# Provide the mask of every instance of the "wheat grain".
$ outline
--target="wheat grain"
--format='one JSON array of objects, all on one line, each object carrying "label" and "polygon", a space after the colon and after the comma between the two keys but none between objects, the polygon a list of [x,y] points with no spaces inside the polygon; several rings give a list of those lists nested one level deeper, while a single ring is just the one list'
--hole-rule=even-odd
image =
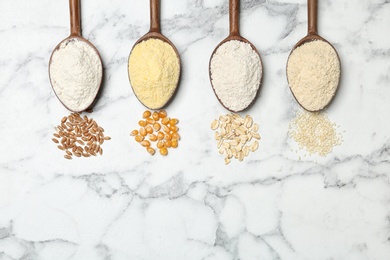
[{"label": "wheat grain", "polygon": [[59,143],[58,148],[65,151],[65,158],[70,160],[74,154],[77,157],[90,157],[91,155],[95,156],[99,153],[101,156],[103,153],[101,146],[105,140],[110,140],[111,138],[103,135],[104,129],[97,124],[97,122],[87,116],[86,115],[82,117],[79,113],[74,113],[62,118],[60,123],[55,129],[56,133],[52,135],[56,138],[52,138],[53,143]]}]

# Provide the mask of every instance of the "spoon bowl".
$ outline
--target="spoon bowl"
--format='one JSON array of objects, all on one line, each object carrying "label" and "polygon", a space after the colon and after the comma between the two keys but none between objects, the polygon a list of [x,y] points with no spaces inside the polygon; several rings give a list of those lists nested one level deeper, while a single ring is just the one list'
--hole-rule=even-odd
[{"label": "spoon bowl", "polygon": [[262,60],[260,54],[254,45],[249,41],[240,35],[239,30],[239,9],[240,9],[239,5],[240,1],[238,0],[229,0],[229,17],[230,31],[229,36],[220,42],[213,51],[209,61],[209,76],[210,82],[212,86],[213,91],[219,102],[224,108],[231,112],[235,113],[240,112],[247,109],[253,105],[258,95],[261,84],[262,79],[262,75],[260,79],[259,84],[257,89],[256,94],[252,101],[244,108],[239,110],[235,110],[226,106],[220,98],[217,93],[213,84],[212,78],[211,67],[212,60],[215,54],[220,47],[227,42],[235,40],[249,44],[252,49],[258,56],[260,61],[261,71],[263,67]]},{"label": "spoon bowl", "polygon": [[170,45],[174,51],[178,60],[179,64],[179,78],[172,95],[169,98],[164,104],[156,108],[152,108],[147,105],[140,99],[131,82],[131,77],[129,68],[128,70],[128,75],[129,79],[133,92],[137,98],[140,102],[142,104],[147,108],[153,110],[160,109],[168,105],[173,99],[177,92],[178,87],[180,82],[181,74],[181,65],[180,56],[178,51],[173,43],[166,37],[161,33],[160,18],[160,0],[150,0],[150,28],[149,32],[144,35],[136,41],[131,50],[128,59],[128,69],[130,64],[130,58],[135,47],[140,43],[151,39],[155,39],[160,40]]},{"label": "spoon bowl", "polygon": [[[102,82],[103,74],[103,70],[102,61],[98,51],[95,46],[86,39],[82,37],[81,32],[81,23],[80,4],[79,0],[69,0],[70,12],[70,22],[71,32],[70,36],[61,41],[54,49],[51,55],[49,63],[49,76],[52,87],[55,94],[61,103],[69,110],[73,112],[81,112],[88,109],[92,107],[95,102],[99,92]],[[93,54],[94,58],[98,61],[101,69],[98,76],[98,85],[96,90],[92,92],[88,100],[92,100],[83,107],[76,109],[70,106],[60,98],[61,93],[57,93],[57,91],[54,86],[53,76],[51,71],[53,58],[56,54],[57,55],[62,46],[65,46],[70,43],[75,41],[79,41],[85,43],[87,47]]]},{"label": "spoon bowl", "polygon": [[[289,61],[290,57],[295,50],[305,44],[314,41],[322,41],[326,43],[331,47],[332,47],[336,55],[338,60],[338,64],[340,64],[340,59],[336,50],[334,46],[329,42],[318,34],[317,27],[317,13],[318,5],[317,0],[308,0],[308,34],[299,41],[296,44],[292,49],[289,55],[288,59]],[[288,84],[291,92],[294,98],[299,105],[306,110],[310,112],[315,112],[319,111],[323,109],[329,105],[333,99],[338,88],[338,84],[335,90],[328,102],[320,109],[310,109],[302,104],[301,104],[299,100],[296,96],[293,90],[292,91],[290,80],[288,76],[288,61],[287,64],[286,69]],[[340,74],[338,76],[340,79]]]}]

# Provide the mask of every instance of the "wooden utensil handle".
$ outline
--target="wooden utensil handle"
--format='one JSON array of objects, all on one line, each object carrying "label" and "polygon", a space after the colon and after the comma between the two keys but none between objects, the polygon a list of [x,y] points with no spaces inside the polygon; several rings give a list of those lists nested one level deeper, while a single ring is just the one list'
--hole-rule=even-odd
[{"label": "wooden utensil handle", "polygon": [[81,30],[80,11],[80,4],[79,0],[69,0],[70,10],[70,19],[71,35],[74,36],[81,36]]},{"label": "wooden utensil handle", "polygon": [[159,8],[160,1],[158,0],[150,0],[150,32],[155,32],[160,33],[161,29],[160,28],[160,6]]},{"label": "wooden utensil handle", "polygon": [[239,25],[240,1],[238,0],[230,0],[229,5],[229,12],[230,30],[230,36],[239,36]]},{"label": "wooden utensil handle", "polygon": [[308,34],[317,34],[317,9],[318,5],[317,0],[308,0]]}]

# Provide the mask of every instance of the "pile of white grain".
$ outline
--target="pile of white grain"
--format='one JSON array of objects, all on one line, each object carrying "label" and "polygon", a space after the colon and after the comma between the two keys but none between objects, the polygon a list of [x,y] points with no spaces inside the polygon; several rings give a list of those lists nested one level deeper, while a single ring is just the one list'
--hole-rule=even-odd
[{"label": "pile of white grain", "polygon": [[310,154],[316,154],[322,156],[326,156],[332,151],[334,147],[340,145],[342,142],[342,137],[341,133],[337,132],[338,127],[335,123],[331,122],[325,114],[318,112],[312,113],[314,112],[300,111],[297,115],[290,123],[289,132],[290,137],[296,141],[300,149],[304,149]]},{"label": "pile of white grain", "polygon": [[239,114],[228,114],[219,117],[219,119],[215,119],[211,124],[211,129],[216,130],[215,134],[215,138],[217,142],[217,146],[219,150],[219,153],[225,155],[225,164],[229,164],[232,158],[238,159],[239,161],[243,161],[244,158],[248,156],[250,152],[253,152],[257,150],[259,146],[260,135],[258,132],[259,128],[259,124],[253,123],[252,117],[248,115],[243,119]]}]

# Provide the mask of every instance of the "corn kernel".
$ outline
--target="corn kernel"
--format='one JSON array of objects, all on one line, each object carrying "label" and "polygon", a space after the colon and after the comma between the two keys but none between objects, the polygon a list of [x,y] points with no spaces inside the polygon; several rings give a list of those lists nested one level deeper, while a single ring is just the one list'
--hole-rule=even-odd
[{"label": "corn kernel", "polygon": [[154,134],[149,134],[148,136],[149,140],[153,142],[157,141],[157,136]]},{"label": "corn kernel", "polygon": [[162,128],[165,133],[170,133],[170,128],[168,126],[164,125],[163,124]]},{"label": "corn kernel", "polygon": [[167,112],[164,110],[160,110],[158,113],[159,117],[161,118],[165,118],[167,116]]},{"label": "corn kernel", "polygon": [[164,138],[166,140],[171,140],[172,139],[172,135],[167,133]]},{"label": "corn kernel", "polygon": [[172,118],[171,120],[170,118],[169,124],[172,125],[176,125],[178,122],[178,120],[174,118]]},{"label": "corn kernel", "polygon": [[169,117],[166,117],[162,119],[161,122],[163,125],[167,125],[169,122],[170,121]]},{"label": "corn kernel", "polygon": [[153,118],[148,117],[147,119],[146,117],[146,123],[150,125],[154,124],[155,120],[151,119]]},{"label": "corn kernel", "polygon": [[136,141],[138,142],[142,142],[144,140],[144,136],[140,135],[136,135],[135,138]]},{"label": "corn kernel", "polygon": [[172,142],[172,146],[170,147],[174,148],[177,148],[178,146],[178,140],[176,139],[172,139],[171,144]]},{"label": "corn kernel", "polygon": [[146,121],[142,120],[141,120],[138,122],[139,126],[144,127],[146,126]]},{"label": "corn kernel", "polygon": [[177,126],[173,125],[172,126],[171,124],[170,129],[172,132],[177,132],[179,129]]},{"label": "corn kernel", "polygon": [[146,136],[147,133],[144,127],[141,127],[139,131],[139,134],[142,136]]},{"label": "corn kernel", "polygon": [[146,110],[143,114],[144,115],[141,117],[146,118],[150,117],[151,113],[150,111]]},{"label": "corn kernel", "polygon": [[[145,147],[148,153],[152,155],[156,153],[158,148],[161,155],[164,156],[168,155],[168,148],[177,148],[181,136],[177,133],[179,129],[176,125],[179,121],[175,118],[170,118],[165,110],[155,111],[145,110],[142,115],[142,120],[138,121],[139,129],[131,131],[130,135],[134,136],[135,140]],[[153,142],[156,142],[156,145],[152,145]]]},{"label": "corn kernel", "polygon": [[146,133],[151,134],[153,133],[153,128],[152,127],[148,125],[148,126],[145,127]]},{"label": "corn kernel", "polygon": [[172,146],[172,141],[169,140],[165,142],[164,146],[167,148],[173,147]]},{"label": "corn kernel", "polygon": [[160,130],[161,129],[161,125],[158,123],[154,123],[153,128],[156,132]]},{"label": "corn kernel", "polygon": [[161,140],[157,142],[157,148],[163,148],[164,146],[164,141]]},{"label": "corn kernel", "polygon": [[158,119],[159,121],[159,116],[157,112],[153,112],[152,117],[153,119],[157,121]]},{"label": "corn kernel", "polygon": [[150,146],[150,142],[147,140],[143,140],[141,143],[141,145],[145,147],[149,147]]},{"label": "corn kernel", "polygon": [[177,133],[173,133],[172,135],[172,139],[179,140],[181,139],[180,135]]},{"label": "corn kernel", "polygon": [[134,136],[138,135],[138,131],[137,130],[133,130],[130,134],[132,136]]},{"label": "corn kernel", "polygon": [[154,155],[155,153],[155,149],[150,147],[147,147],[147,150],[149,154]]},{"label": "corn kernel", "polygon": [[159,150],[159,151],[162,156],[166,156],[168,153],[168,151],[166,147],[164,147]]},{"label": "corn kernel", "polygon": [[159,140],[165,139],[164,138],[165,134],[164,133],[160,131],[159,133],[158,131],[157,138]]}]

